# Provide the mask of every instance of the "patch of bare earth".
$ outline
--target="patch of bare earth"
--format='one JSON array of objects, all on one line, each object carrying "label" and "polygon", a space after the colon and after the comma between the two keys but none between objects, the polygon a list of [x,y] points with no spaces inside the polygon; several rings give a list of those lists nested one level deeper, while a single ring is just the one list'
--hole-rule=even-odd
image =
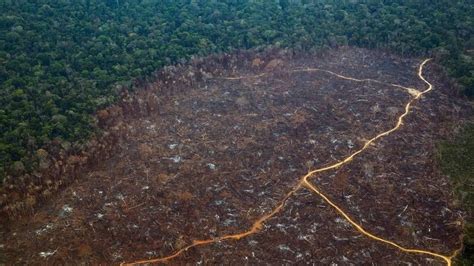
[{"label": "patch of bare earth", "polygon": [[[166,256],[194,241],[245,231],[259,218],[270,211],[308,170],[334,163],[362,147],[365,141],[393,127],[411,96],[405,89],[387,85],[391,83],[422,90],[427,87],[417,76],[418,59],[402,59],[378,52],[350,48],[328,51],[324,56],[294,55],[287,52],[243,53],[198,59],[183,66],[171,67],[157,74],[156,80],[99,116],[106,132],[119,136],[113,155],[82,174],[80,178],[28,217],[3,225],[0,246],[0,262],[12,264],[117,263]],[[435,142],[452,134],[448,129],[463,118],[466,112],[463,103],[448,94],[450,89],[433,63],[426,67],[425,77],[436,87],[416,102],[401,129],[381,139],[347,165],[310,178],[324,193],[370,232],[410,248],[418,248],[449,255],[460,246],[462,212],[456,207],[447,177],[441,175],[434,161]],[[355,263],[396,264],[400,263],[441,264],[440,260],[428,256],[408,254],[362,235],[316,195],[301,188],[286,204],[283,210],[265,223],[262,231],[237,241],[231,240],[190,249],[170,262],[174,264],[202,263],[213,264]],[[304,68],[321,68],[347,77],[376,79],[385,83],[347,80],[323,71],[293,71]],[[244,76],[241,80],[225,78]]]}]

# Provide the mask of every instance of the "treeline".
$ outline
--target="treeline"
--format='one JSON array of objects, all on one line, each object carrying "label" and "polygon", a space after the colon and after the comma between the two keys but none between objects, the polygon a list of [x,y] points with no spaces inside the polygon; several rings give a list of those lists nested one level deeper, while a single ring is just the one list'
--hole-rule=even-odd
[{"label": "treeline", "polygon": [[465,95],[474,96],[473,54],[474,44],[474,4],[470,1],[414,1],[350,0],[346,1],[316,0],[287,1],[135,0],[1,0],[0,8],[0,180],[7,175],[19,175],[35,170],[39,165],[38,150],[55,142],[66,148],[76,147],[96,129],[91,115],[98,109],[114,102],[122,86],[129,88],[134,78],[145,77],[162,66],[184,60],[192,56],[240,49],[261,48],[269,45],[310,51],[327,47],[350,45],[390,50],[405,55],[434,55],[442,62],[451,76],[457,79]]}]

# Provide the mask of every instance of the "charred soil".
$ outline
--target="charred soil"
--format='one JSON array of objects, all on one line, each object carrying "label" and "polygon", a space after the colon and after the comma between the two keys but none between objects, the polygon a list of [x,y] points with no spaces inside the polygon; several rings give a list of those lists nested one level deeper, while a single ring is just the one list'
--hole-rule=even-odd
[{"label": "charred soil", "polygon": [[[169,67],[155,74],[154,81],[145,83],[136,93],[124,96],[120,103],[98,113],[99,123],[108,139],[107,156],[83,169],[76,179],[57,195],[35,209],[33,215],[4,223],[1,228],[0,261],[11,264],[118,263],[169,256],[195,242],[248,231],[262,217],[272,212],[308,171],[336,163],[362,148],[369,139],[394,127],[409,101],[428,85],[416,75],[421,59],[402,59],[380,52],[341,47],[321,55],[295,55],[287,51],[247,52],[196,59],[184,65]],[[435,162],[435,143],[451,135],[454,128],[472,111],[469,106],[450,94],[450,87],[435,63],[425,66],[423,75],[434,86],[433,90],[415,100],[401,127],[396,131],[377,140],[346,164],[307,178],[368,232],[406,247],[421,249],[448,256],[461,245],[462,220],[463,212],[457,207],[448,178],[441,174]],[[170,262],[174,264],[204,263],[213,264],[356,263],[396,264],[402,262],[422,264],[442,264],[444,260],[428,255],[407,253],[363,235],[321,198],[302,186],[288,198],[279,212],[264,222],[259,230],[239,240],[232,239],[186,249]]]}]

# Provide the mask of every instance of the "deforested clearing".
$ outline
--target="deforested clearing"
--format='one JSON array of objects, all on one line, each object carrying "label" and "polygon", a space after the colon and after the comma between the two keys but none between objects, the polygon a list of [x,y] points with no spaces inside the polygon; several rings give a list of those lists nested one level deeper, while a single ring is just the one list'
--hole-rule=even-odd
[{"label": "deforested clearing", "polygon": [[[435,143],[452,135],[452,131],[472,113],[472,107],[450,94],[452,89],[436,63],[428,62],[419,70],[425,58],[402,58],[379,51],[343,47],[318,54],[293,53],[289,50],[247,51],[196,58],[184,64],[165,67],[133,93],[123,95],[119,103],[98,112],[97,119],[103,130],[105,156],[64,158],[58,168],[76,164],[70,171],[75,177],[65,189],[31,210],[33,214],[24,219],[11,220],[2,224],[1,233],[3,239],[0,259],[14,264],[113,263],[170,262],[174,264],[281,264],[288,263],[343,264],[349,261],[354,264],[443,263],[461,247],[463,213],[458,206],[449,181],[435,162]],[[69,178],[59,172],[50,178],[53,183]],[[35,200],[44,194],[44,188],[31,195]],[[360,230],[351,221],[370,234],[390,243],[375,239]],[[390,244],[394,243],[406,249],[424,252],[407,252]],[[324,167],[303,180],[307,173]]]}]

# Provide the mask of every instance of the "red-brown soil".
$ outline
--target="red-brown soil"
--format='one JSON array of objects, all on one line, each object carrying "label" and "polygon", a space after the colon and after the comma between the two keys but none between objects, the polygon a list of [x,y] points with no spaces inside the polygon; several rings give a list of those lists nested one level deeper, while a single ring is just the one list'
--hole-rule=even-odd
[{"label": "red-brown soil", "polygon": [[[97,114],[106,133],[118,136],[113,154],[81,174],[74,182],[27,217],[1,225],[0,262],[15,264],[118,263],[167,256],[193,242],[248,230],[257,219],[270,212],[308,170],[335,163],[361,147],[366,140],[393,127],[412,96],[404,89],[388,85],[392,83],[423,90],[427,85],[416,76],[421,59],[401,59],[384,53],[351,48],[328,51],[324,56],[294,55],[287,52],[241,53],[198,59],[186,65],[169,68],[156,74],[156,81],[148,83],[134,95],[125,96],[121,103]],[[435,160],[436,142],[451,135],[453,129],[470,109],[450,94],[450,87],[435,64],[426,65],[424,76],[434,85],[434,90],[417,100],[399,130],[381,139],[345,166],[309,178],[322,191],[368,231],[405,247],[421,249],[449,255],[460,246],[462,213],[456,206],[448,178],[440,173]],[[362,235],[318,196],[303,188],[290,197],[282,211],[267,221],[261,231],[240,240],[230,240],[190,249],[172,260],[170,264],[314,264],[361,264],[444,263],[433,257],[406,253]],[[322,71],[294,72],[307,67],[325,69],[348,77],[379,80],[385,83],[351,81]],[[226,78],[248,76],[241,79]]]}]

